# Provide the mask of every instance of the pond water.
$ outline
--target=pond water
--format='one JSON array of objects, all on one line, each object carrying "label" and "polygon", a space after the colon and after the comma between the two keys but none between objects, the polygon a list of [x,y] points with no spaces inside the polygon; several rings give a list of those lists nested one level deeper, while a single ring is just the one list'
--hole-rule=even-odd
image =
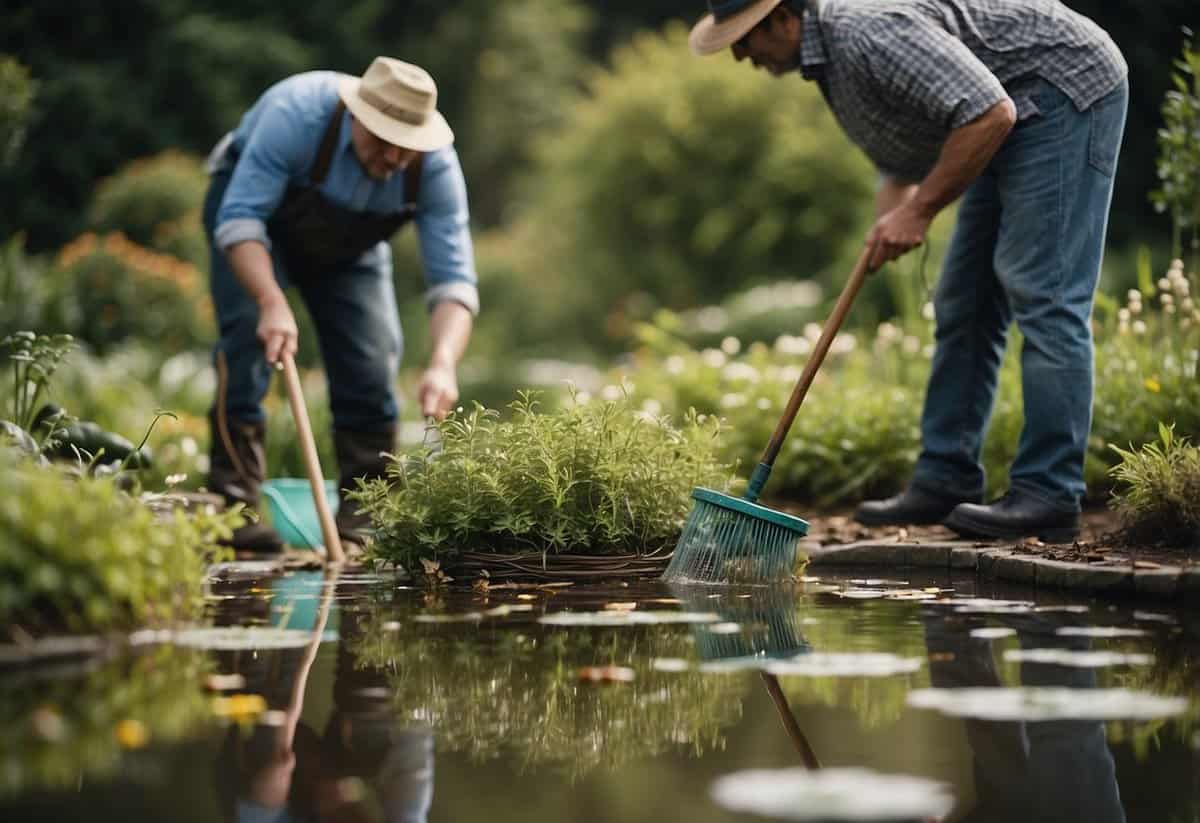
[{"label": "pond water", "polygon": [[127,650],[99,659],[62,659],[0,669],[0,821],[489,821],[733,821],[737,820],[1200,821],[1200,614],[1160,606],[1120,605],[949,576],[823,577],[782,589],[670,588],[657,584],[429,591],[358,573],[268,575],[248,565],[215,573],[209,594],[215,629],[137,635]]}]

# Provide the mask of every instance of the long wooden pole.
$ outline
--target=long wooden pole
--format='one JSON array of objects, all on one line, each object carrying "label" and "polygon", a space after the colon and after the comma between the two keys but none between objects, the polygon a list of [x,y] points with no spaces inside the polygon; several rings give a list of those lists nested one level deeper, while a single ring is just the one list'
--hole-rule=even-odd
[{"label": "long wooden pole", "polygon": [[281,359],[288,396],[302,451],[316,509],[320,523],[328,560],[339,564],[345,562],[345,556],[329,505],[326,499],[324,477],[320,465],[297,369],[291,355],[284,355]]},{"label": "long wooden pole", "polygon": [[768,467],[772,466],[785,438],[810,387],[835,337],[868,275],[868,266],[875,247],[866,247],[862,253],[815,345],[774,433],[760,459],[760,463]]}]

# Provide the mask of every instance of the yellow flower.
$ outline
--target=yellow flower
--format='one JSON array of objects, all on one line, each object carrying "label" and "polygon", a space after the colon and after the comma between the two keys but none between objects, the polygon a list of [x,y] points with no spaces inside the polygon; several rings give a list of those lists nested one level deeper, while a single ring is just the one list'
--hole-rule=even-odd
[{"label": "yellow flower", "polygon": [[252,721],[267,710],[266,700],[260,695],[254,694],[236,694],[226,697],[218,696],[213,698],[212,703],[213,711],[216,716],[230,719],[240,723]]},{"label": "yellow flower", "polygon": [[121,746],[128,749],[137,749],[145,746],[149,738],[149,733],[144,724],[134,719],[125,719],[118,723],[114,731],[115,737]]},{"label": "yellow flower", "polygon": [[1161,386],[1159,382],[1156,378],[1147,378],[1144,383],[1145,387],[1150,391],[1154,393],[1161,393]]}]

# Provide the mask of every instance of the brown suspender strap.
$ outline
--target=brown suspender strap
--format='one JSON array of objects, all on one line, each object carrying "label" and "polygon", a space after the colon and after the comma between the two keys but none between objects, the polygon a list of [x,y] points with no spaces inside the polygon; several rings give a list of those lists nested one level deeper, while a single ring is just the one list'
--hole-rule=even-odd
[{"label": "brown suspender strap", "polygon": [[339,100],[319,146],[310,177],[313,184],[317,185],[324,181],[329,169],[340,132],[340,127],[345,107],[345,103]]},{"label": "brown suspender strap", "polygon": [[[319,146],[310,177],[313,185],[318,185],[324,181],[328,173],[339,134],[342,116],[346,108],[344,102],[339,100]],[[405,171],[405,185],[404,189],[406,204],[416,209],[420,194],[424,153],[419,153],[409,164]]]},{"label": "brown suspender strap", "polygon": [[425,154],[420,152],[409,164],[405,170],[404,191],[406,203],[413,211],[417,210],[421,186],[423,162]]}]

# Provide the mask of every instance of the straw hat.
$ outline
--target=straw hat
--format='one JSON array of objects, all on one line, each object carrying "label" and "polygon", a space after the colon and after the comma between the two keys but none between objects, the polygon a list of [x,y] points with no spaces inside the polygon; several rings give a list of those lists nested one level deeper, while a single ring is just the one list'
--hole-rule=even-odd
[{"label": "straw hat", "polygon": [[423,152],[433,151],[452,144],[455,136],[444,118],[437,110],[437,87],[431,76],[420,67],[388,57],[376,57],[362,77],[343,77],[339,84],[339,94],[349,111],[374,135],[394,145]]},{"label": "straw hat", "polygon": [[710,12],[691,29],[689,44],[694,54],[707,55],[721,51],[735,43],[769,15],[783,0],[708,0]]}]

